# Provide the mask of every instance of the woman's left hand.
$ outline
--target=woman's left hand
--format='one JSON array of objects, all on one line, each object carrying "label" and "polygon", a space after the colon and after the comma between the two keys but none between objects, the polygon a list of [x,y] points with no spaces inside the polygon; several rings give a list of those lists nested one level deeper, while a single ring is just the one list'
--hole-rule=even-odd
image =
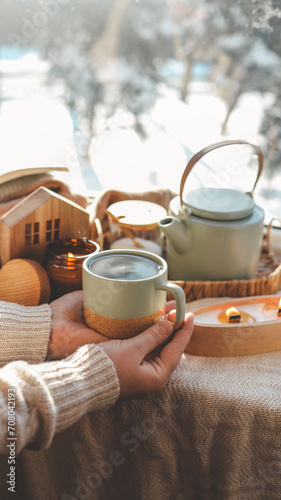
[{"label": "woman's left hand", "polygon": [[48,359],[61,359],[75,352],[77,348],[86,344],[97,344],[111,339],[86,326],[83,311],[83,291],[77,291],[69,293],[50,303],[52,310],[52,327],[49,345],[48,346]]}]

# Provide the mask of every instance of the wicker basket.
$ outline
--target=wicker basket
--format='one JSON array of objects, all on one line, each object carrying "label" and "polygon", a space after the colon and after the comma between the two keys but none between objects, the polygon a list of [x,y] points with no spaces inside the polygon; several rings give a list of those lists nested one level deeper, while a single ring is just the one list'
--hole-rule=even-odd
[{"label": "wicker basket", "polygon": [[[276,216],[265,229],[261,254],[257,274],[254,279],[246,280],[210,281],[173,281],[184,289],[187,302],[210,297],[243,297],[259,295],[267,295],[274,294],[281,286],[281,263],[275,259],[270,250],[270,231],[273,220],[278,220],[281,225],[281,221]],[[93,230],[90,237],[93,239],[97,238],[98,242],[103,241],[103,249],[108,249],[110,245],[110,233],[106,213],[106,209],[110,204],[120,200],[129,199],[141,199],[158,203],[167,209],[168,205],[175,194],[168,190],[162,190],[160,191],[143,193],[138,195],[115,191],[109,191],[104,193],[96,202],[95,215],[95,222],[92,226]],[[168,294],[168,300],[173,300],[172,296]],[[100,231],[96,231],[99,226]],[[165,256],[165,247],[164,249],[164,258]]]},{"label": "wicker basket", "polygon": [[[270,228],[275,217],[265,229],[263,239],[263,243],[256,278],[247,280],[243,279],[239,280],[217,281],[172,281],[182,287],[185,293],[187,303],[195,300],[212,297],[243,297],[261,295],[268,295],[273,294],[281,287],[281,263],[276,260],[270,250]],[[173,297],[169,295],[167,299],[172,301]]]}]

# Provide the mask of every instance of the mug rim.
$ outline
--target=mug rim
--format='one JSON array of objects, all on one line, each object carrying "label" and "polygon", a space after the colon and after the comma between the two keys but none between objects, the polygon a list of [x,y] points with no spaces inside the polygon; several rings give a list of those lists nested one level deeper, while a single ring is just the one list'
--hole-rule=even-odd
[{"label": "mug rim", "polygon": [[[139,249],[107,249],[109,250],[104,250],[97,253],[89,255],[83,262],[83,270],[96,278],[103,280],[112,281],[120,281],[130,283],[134,283],[147,281],[152,279],[161,278],[162,275],[166,273],[168,269],[168,265],[164,258],[154,253]],[[128,254],[133,255],[139,255],[145,257],[158,263],[162,265],[162,270],[158,274],[146,278],[142,278],[131,280],[123,280],[116,278],[110,278],[98,275],[94,273],[89,269],[90,261],[97,260],[95,259],[101,258],[105,255],[114,255],[112,254],[124,255]]]}]

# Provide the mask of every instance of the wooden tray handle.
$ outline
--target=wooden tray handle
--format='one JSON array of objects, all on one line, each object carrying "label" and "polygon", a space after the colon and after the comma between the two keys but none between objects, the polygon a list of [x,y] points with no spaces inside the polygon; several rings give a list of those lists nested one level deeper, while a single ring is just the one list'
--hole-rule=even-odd
[{"label": "wooden tray handle", "polygon": [[259,163],[257,177],[251,192],[249,193],[252,195],[262,171],[263,167],[263,156],[262,152],[259,147],[253,144],[243,140],[226,140],[216,143],[212,144],[204,148],[195,154],[189,161],[184,171],[181,179],[180,188],[180,199],[181,207],[183,207],[183,191],[186,180],[189,174],[196,163],[206,154],[218,148],[229,145],[242,144],[249,145],[253,147],[258,155],[258,159]]},{"label": "wooden tray handle", "polygon": [[280,224],[281,226],[281,219],[278,217],[274,216],[269,223],[267,227],[266,238],[267,244],[267,248],[269,254],[270,252],[270,232],[274,221],[278,221]]}]

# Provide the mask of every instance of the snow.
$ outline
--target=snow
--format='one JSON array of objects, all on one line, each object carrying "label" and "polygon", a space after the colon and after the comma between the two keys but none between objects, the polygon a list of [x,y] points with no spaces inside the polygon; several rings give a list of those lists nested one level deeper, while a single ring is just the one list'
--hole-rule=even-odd
[{"label": "snow", "polygon": [[248,42],[248,37],[239,31],[238,33],[230,34],[226,37],[222,35],[221,41],[222,42],[218,43],[218,47],[224,50],[230,51],[234,51],[234,52],[240,49],[242,50],[244,49]]},{"label": "snow", "polygon": [[[91,148],[91,152],[90,161],[97,176],[104,189],[111,189],[111,188],[128,191],[143,191],[162,187],[165,188],[178,189],[180,173],[185,163],[185,157],[184,150],[177,141],[161,131],[151,128],[150,132],[151,134],[147,140],[143,141],[133,129],[115,130],[104,134],[100,144]],[[171,180],[171,171],[174,173]]]},{"label": "snow", "polygon": [[69,173],[56,174],[57,178],[64,180],[74,187],[75,191],[85,189],[73,140],[73,126],[70,114],[65,105],[46,97],[34,97],[3,102],[1,106],[0,121],[0,135],[1,139],[0,158],[0,173],[21,168],[35,167],[39,166],[50,167],[64,166],[69,168]]},{"label": "snow", "polygon": [[250,51],[245,58],[245,64],[252,64],[263,68],[267,68],[279,66],[280,68],[281,61],[280,57],[274,52],[268,49],[262,40],[256,39]]},{"label": "snow", "polygon": [[36,73],[46,73],[49,68],[49,62],[41,60],[38,53],[34,51],[30,51],[22,54],[18,52],[18,57],[10,59],[11,54],[4,48],[0,52],[1,56],[0,61],[0,73],[11,74],[20,74],[28,72],[34,72],[36,69]]}]

